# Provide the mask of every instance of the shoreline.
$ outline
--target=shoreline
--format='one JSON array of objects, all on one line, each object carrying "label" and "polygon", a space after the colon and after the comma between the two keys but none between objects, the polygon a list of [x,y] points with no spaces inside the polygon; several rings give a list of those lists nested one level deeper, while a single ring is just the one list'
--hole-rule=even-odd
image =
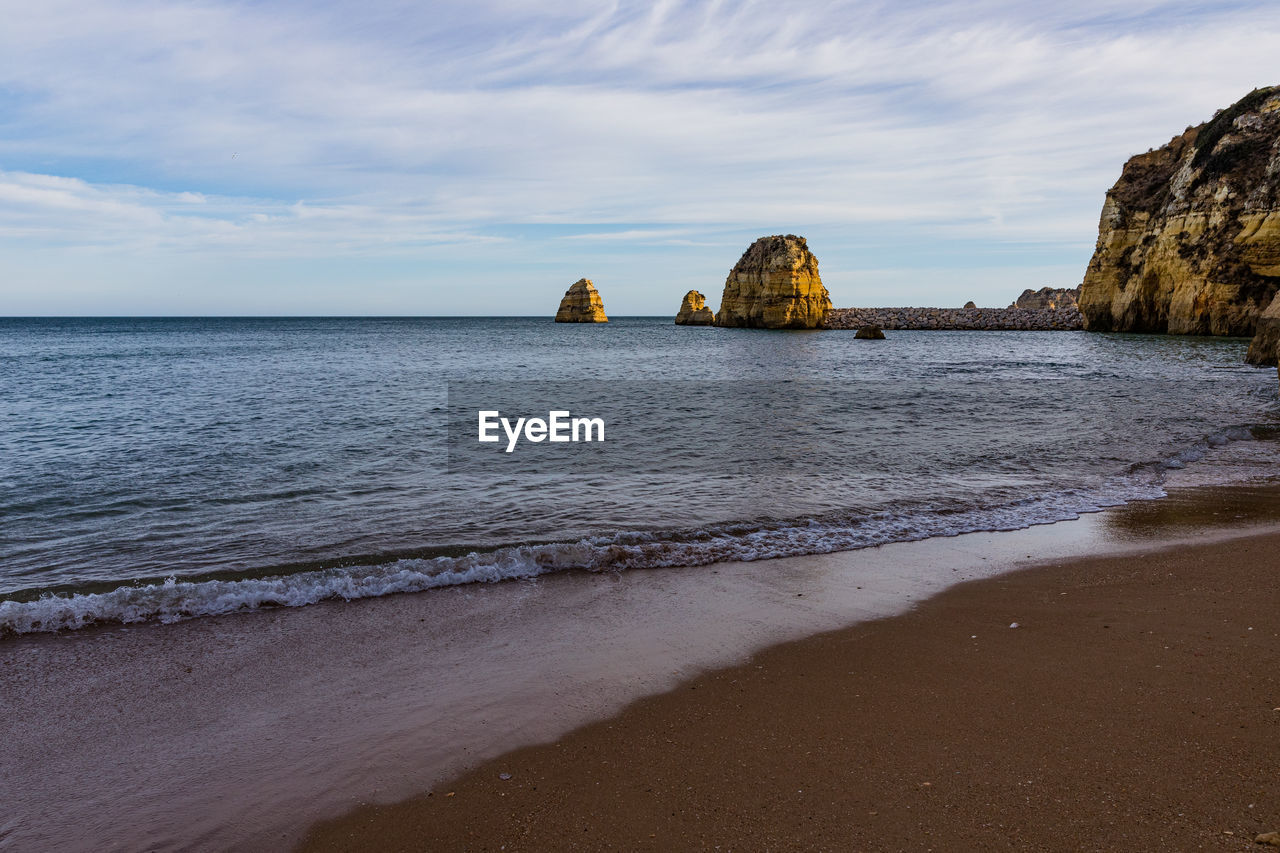
[{"label": "shoreline", "polygon": [[299,849],[319,851],[373,849],[782,849],[1253,849],[1254,835],[1280,829],[1280,794],[1273,771],[1280,761],[1280,630],[1274,615],[1280,611],[1280,525],[1262,533],[1110,556],[1081,557],[961,583],[899,614],[770,647],[741,664],[706,672],[551,742],[517,749],[481,764],[420,796],[386,806],[366,806],[315,826]]},{"label": "shoreline", "polygon": [[313,824],[363,804],[402,801],[515,748],[553,741],[704,673],[718,671],[782,643],[899,615],[962,581],[997,576],[1026,566],[1102,553],[1135,554],[1197,541],[1236,539],[1280,524],[1280,486],[1171,489],[1168,499],[1136,502],[1069,521],[1005,532],[973,533],[829,554],[683,569],[654,569],[602,574],[558,573],[533,580],[446,588],[430,592],[197,619],[166,625],[109,626],[0,641],[0,691],[15,719],[34,720],[0,745],[15,795],[5,841],[33,850],[282,848],[296,844]]}]

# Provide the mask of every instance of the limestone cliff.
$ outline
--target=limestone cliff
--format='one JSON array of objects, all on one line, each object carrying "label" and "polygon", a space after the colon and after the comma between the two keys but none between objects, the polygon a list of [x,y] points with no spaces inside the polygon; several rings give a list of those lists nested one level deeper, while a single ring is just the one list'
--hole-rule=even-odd
[{"label": "limestone cliff", "polygon": [[705,306],[705,296],[696,290],[690,290],[685,296],[674,322],[678,325],[713,325],[715,316],[711,309]]},{"label": "limestone cliff", "polygon": [[1064,310],[1076,307],[1078,303],[1078,288],[1053,288],[1045,286],[1038,291],[1026,289],[1010,307],[1026,310]]},{"label": "limestone cliff", "polygon": [[1206,123],[1186,130],[1162,148],[1131,158],[1106,197],[1101,216],[1098,242],[1078,296],[1086,329],[1186,334],[1253,335],[1259,315],[1280,287],[1280,87],[1254,91]]},{"label": "limestone cliff", "polygon": [[591,281],[583,278],[571,285],[562,299],[554,322],[567,323],[598,323],[609,322],[604,310],[601,297]]},{"label": "limestone cliff", "polygon": [[1277,296],[1260,316],[1256,328],[1256,333],[1250,345],[1246,359],[1250,363],[1260,365],[1276,365],[1280,356],[1280,296]]},{"label": "limestone cliff", "polygon": [[757,239],[745,252],[730,273],[725,283],[720,309],[715,321],[718,326],[779,329],[808,329],[821,327],[831,306],[830,297],[819,276],[817,259],[809,250],[804,238],[793,235],[776,235]]}]

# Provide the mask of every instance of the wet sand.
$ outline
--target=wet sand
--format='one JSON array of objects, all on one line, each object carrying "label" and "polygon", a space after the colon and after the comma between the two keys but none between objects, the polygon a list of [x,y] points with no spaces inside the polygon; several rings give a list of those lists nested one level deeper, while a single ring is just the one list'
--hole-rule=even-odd
[{"label": "wet sand", "polygon": [[[642,697],[667,694],[660,702],[710,691],[712,679],[689,691],[689,679],[741,664],[765,648],[909,612],[917,604],[962,582],[1090,554],[1147,554],[1170,546],[1247,536],[1280,525],[1280,490],[1240,487],[1179,490],[1163,501],[1140,502],[1061,524],[877,547],[861,551],[695,568],[596,574],[564,573],[535,580],[152,625],[90,629],[0,641],[0,700],[11,722],[0,742],[0,764],[5,768],[0,850],[285,850],[297,844],[316,822],[349,812],[363,803],[393,804],[439,786],[518,747],[570,737],[579,728],[614,716]],[[807,729],[784,715],[797,709],[771,703],[759,681],[737,700],[742,716],[685,745],[674,733],[697,732],[695,715],[672,722],[672,735],[620,736],[620,745],[637,740],[651,748],[629,762],[658,758],[680,743],[679,757],[702,776],[682,778],[635,763],[615,776],[671,796],[666,835],[646,829],[669,843],[678,835],[700,838],[685,821],[746,796],[718,777],[759,785],[758,800],[795,805],[787,786],[794,780],[762,760],[774,752],[721,739],[743,730],[773,731],[770,751],[794,754],[792,733]],[[839,718],[873,692],[839,696],[822,719],[835,720],[849,751],[832,755],[812,774],[814,785],[845,782],[863,772],[860,755],[879,743],[898,767],[929,757],[957,733],[989,718],[1008,721],[1007,698],[924,734],[874,730],[875,720]],[[897,639],[880,650],[846,656],[884,667],[883,676],[901,669],[922,691],[921,711],[955,699],[932,697],[951,670],[903,658],[910,647]],[[564,788],[542,788],[529,808],[547,813],[581,807]],[[1042,613],[1006,617],[996,606],[992,624],[1017,620],[1029,627],[1007,632],[1014,637],[1037,638],[1047,623]],[[769,823],[748,820],[756,846],[789,825],[772,806],[762,806]],[[1274,592],[1216,594],[1226,610],[1268,602],[1274,611]],[[972,658],[980,664],[968,680],[980,684],[1007,665],[1003,654]],[[977,649],[997,649],[1000,631],[961,629],[962,638],[979,633]],[[1275,753],[1253,752],[1241,772],[1275,764]],[[1215,702],[1239,699],[1240,684],[1203,693]],[[571,760],[565,778],[596,773],[593,763]],[[1268,661],[1259,654],[1254,679],[1266,678]],[[822,695],[801,699],[800,706],[820,710]],[[842,674],[855,670],[842,657],[829,658]],[[953,646],[954,636],[939,635],[937,654]],[[691,785],[721,806],[677,789]],[[588,811],[603,813],[607,802],[591,799]],[[728,698],[695,713],[716,714]],[[747,671],[773,676],[779,667]],[[512,796],[508,782],[493,793]]]},{"label": "wet sand", "polygon": [[[1061,562],[955,586],[906,613],[770,648],[740,665],[704,674],[555,741],[502,755],[419,797],[389,806],[368,806],[314,828],[305,850],[796,850],[1020,850],[1255,849],[1254,835],[1280,828],[1280,532],[1272,531],[1231,540]],[[1162,502],[1129,513],[1135,528],[1160,521],[1176,505]],[[1201,502],[1203,516],[1231,513],[1227,503]],[[1202,523],[1196,512],[1181,513],[1182,524]]]}]

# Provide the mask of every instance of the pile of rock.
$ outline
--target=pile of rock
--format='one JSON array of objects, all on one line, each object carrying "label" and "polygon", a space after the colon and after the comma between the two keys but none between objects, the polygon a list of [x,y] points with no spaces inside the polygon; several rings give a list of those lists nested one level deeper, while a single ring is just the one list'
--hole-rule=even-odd
[{"label": "pile of rock", "polygon": [[1074,331],[1083,328],[1081,313],[1074,307],[1052,310],[973,308],[948,309],[907,307],[903,308],[853,308],[833,309],[826,314],[825,329],[858,329],[873,325],[890,330],[1042,331]]}]

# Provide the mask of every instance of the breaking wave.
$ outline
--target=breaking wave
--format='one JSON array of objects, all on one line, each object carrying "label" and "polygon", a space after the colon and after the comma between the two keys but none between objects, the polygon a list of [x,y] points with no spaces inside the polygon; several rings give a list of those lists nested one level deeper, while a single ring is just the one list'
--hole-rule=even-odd
[{"label": "breaking wave", "polygon": [[685,531],[626,532],[585,538],[572,542],[516,545],[458,556],[411,558],[253,578],[221,580],[183,580],[171,577],[163,582],[123,586],[106,592],[46,594],[31,601],[0,601],[0,636],[71,630],[95,625],[174,621],[275,607],[295,607],[331,600],[354,600],[473,583],[523,579],[565,570],[604,571],[668,567],[691,567],[726,561],[750,561],[853,550],[878,545],[981,531],[1011,530],[1070,519],[1131,501],[1164,497],[1164,475],[1203,458],[1212,448],[1253,437],[1249,427],[1232,427],[1217,432],[1158,462],[1140,465],[1094,489],[1064,489],[992,506],[942,509],[919,507],[900,512],[838,513],[780,521],[709,525]]}]

